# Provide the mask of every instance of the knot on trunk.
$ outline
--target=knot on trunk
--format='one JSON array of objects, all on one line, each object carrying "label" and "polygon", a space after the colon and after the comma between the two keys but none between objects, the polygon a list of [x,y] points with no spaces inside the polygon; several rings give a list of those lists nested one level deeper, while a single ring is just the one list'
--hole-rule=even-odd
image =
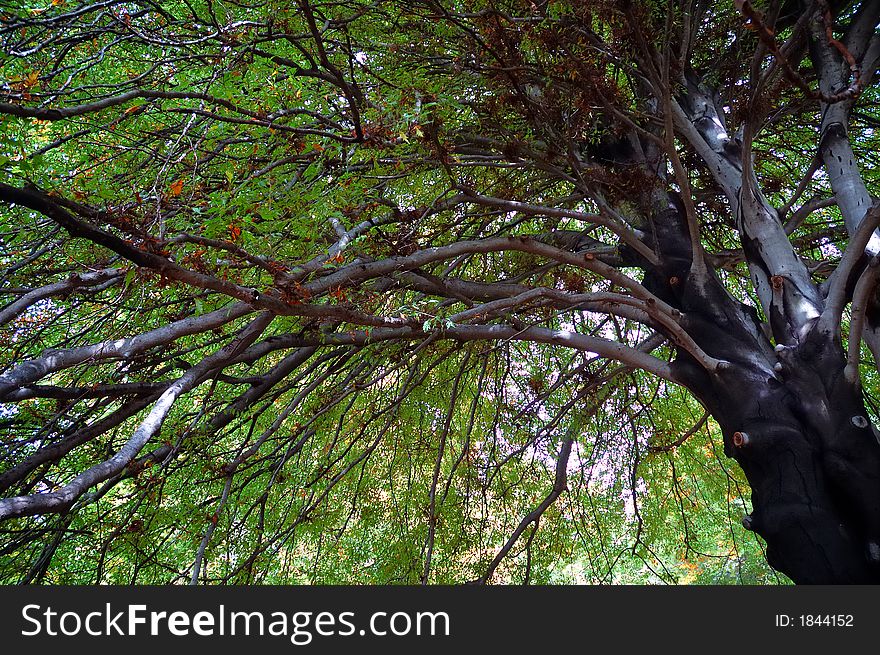
[{"label": "knot on trunk", "polygon": [[749,434],[741,431],[738,431],[733,433],[732,440],[734,445],[738,448],[742,448],[747,446],[751,443],[751,438]]}]

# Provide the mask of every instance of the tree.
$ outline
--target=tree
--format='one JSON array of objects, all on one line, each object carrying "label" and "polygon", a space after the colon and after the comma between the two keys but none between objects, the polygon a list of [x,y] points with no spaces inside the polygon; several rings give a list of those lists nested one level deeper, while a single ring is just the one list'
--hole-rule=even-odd
[{"label": "tree", "polygon": [[[557,561],[586,568],[585,579],[676,580],[697,561],[717,579],[772,580],[756,557],[798,583],[880,582],[880,442],[873,399],[880,351],[880,204],[874,200],[880,5],[877,1],[536,0],[456,1],[23,0],[1,8],[0,251],[3,295],[0,369],[2,577],[8,581],[101,582],[418,581],[567,580]],[[747,481],[751,513],[736,514]]]}]

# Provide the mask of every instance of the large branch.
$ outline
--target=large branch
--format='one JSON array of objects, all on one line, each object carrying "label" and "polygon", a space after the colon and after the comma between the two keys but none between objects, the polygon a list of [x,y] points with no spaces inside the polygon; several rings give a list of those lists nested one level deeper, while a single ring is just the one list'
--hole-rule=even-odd
[{"label": "large branch", "polygon": [[64,512],[91,487],[121,472],[138,454],[147,442],[157,433],[177,398],[196,387],[212,369],[224,365],[243,351],[263,333],[274,317],[270,314],[263,313],[252,321],[241,333],[226,346],[203,360],[184,374],[161,395],[147,416],[140,424],[123,447],[107,460],[93,466],[56,491],[33,495],[12,497],[0,500],[0,520],[49,512]]},{"label": "large branch", "polygon": [[169,343],[184,336],[196,334],[220,327],[253,311],[247,304],[236,304],[197,317],[189,317],[133,337],[109,340],[89,345],[62,350],[49,350],[39,357],[20,363],[7,372],[0,376],[0,398],[4,398],[21,387],[31,384],[53,372],[65,369],[86,362],[95,362],[109,359],[130,358],[151,348]]},{"label": "large branch", "polygon": [[353,330],[344,332],[291,334],[274,336],[252,346],[231,363],[256,361],[271,352],[283,349],[335,345],[347,345],[366,346],[385,342],[423,340],[435,333],[438,338],[465,341],[520,341],[549,344],[597,354],[654,374],[661,378],[678,383],[679,381],[668,362],[656,358],[636,348],[603,338],[582,334],[568,330],[557,330],[539,327],[518,327],[502,324],[485,325],[455,325],[431,331],[411,326],[396,328],[379,328],[372,330]]},{"label": "large branch", "polygon": [[109,281],[118,281],[125,272],[120,269],[105,269],[81,274],[73,274],[65,280],[37,288],[23,294],[19,298],[0,309],[0,327],[18,317],[28,308],[40,301],[54,296],[66,294],[80,288],[95,287]]},{"label": "large branch", "polygon": [[466,194],[470,202],[486,206],[500,208],[529,215],[541,215],[554,217],[571,218],[606,227],[616,234],[621,240],[643,256],[649,262],[653,264],[659,264],[659,260],[656,254],[640,239],[640,235],[635,232],[627,225],[601,214],[595,214],[557,208],[547,207],[492,197],[471,192]]},{"label": "large branch", "polygon": [[4,491],[13,485],[25,479],[27,475],[43,464],[58,461],[73,449],[94,439],[118,426],[124,421],[134,416],[150,404],[156,397],[139,399],[126,402],[119,408],[107,416],[91,423],[76,430],[50,445],[46,445],[0,474],[0,491]]},{"label": "large branch", "polygon": [[[849,235],[854,238],[873,204],[849,136],[850,113],[857,99],[853,98],[842,102],[820,104],[821,116],[819,146],[819,153]],[[811,24],[812,40],[810,54],[819,79],[820,89],[827,95],[845,86],[851,72],[847,59],[836,45],[830,41],[820,17],[816,16]],[[872,48],[879,42],[874,30],[880,13],[880,2],[869,2],[862,6],[851,24],[842,46],[857,65],[868,63],[870,69],[861,71],[865,77],[873,77],[873,59]],[[856,261],[861,261],[863,255],[873,259],[880,251],[880,234],[872,228],[869,239],[852,239],[844,256],[851,264],[842,268],[834,276],[847,278],[833,281],[838,289],[847,289]],[[876,362],[880,365],[880,324],[872,314],[866,316],[862,307],[851,329],[860,329],[862,338],[873,354]]]},{"label": "large branch", "polygon": [[725,194],[737,220],[737,225],[754,287],[777,341],[788,344],[798,341],[808,333],[821,313],[823,306],[822,298],[805,265],[797,256],[776,211],[762,194],[750,162],[745,167],[742,146],[728,133],[723,115],[709,90],[701,84],[689,79],[686,94],[672,106],[676,128],[697,152]]}]

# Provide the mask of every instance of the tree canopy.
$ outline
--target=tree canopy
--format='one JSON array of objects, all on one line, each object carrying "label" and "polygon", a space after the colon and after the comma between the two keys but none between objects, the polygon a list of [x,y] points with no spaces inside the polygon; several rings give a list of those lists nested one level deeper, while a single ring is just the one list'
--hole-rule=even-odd
[{"label": "tree canopy", "polygon": [[0,580],[9,583],[657,583],[757,583],[876,580],[880,551],[880,452],[874,422],[880,337],[877,179],[880,2],[651,0],[296,0],[0,0]]}]

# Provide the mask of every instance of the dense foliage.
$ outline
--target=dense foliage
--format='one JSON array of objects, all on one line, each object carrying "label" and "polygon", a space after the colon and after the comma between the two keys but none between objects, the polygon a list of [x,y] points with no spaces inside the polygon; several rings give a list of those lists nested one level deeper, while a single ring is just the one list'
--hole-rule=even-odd
[{"label": "dense foliage", "polygon": [[[775,243],[750,236],[710,147],[740,159],[807,273],[791,287],[828,284],[859,221],[849,219],[820,150],[824,111],[846,104],[849,139],[867,192],[875,190],[878,146],[874,46],[849,63],[844,42],[857,22],[872,35],[880,3],[545,0],[454,1],[0,0],[0,417],[0,581],[55,583],[569,583],[773,583],[787,580],[766,565],[763,540],[740,523],[751,510],[748,481],[730,455],[730,439],[671,362],[687,358],[711,371],[725,358],[679,320],[684,310],[656,284],[681,285],[694,244],[733,300],[753,308],[783,345],[772,311],[781,274],[759,278],[748,248]],[[659,192],[686,217],[682,250],[673,253],[656,218]],[[816,68],[817,50],[834,47],[848,74],[831,99]],[[857,335],[855,362],[869,405],[877,369]],[[855,305],[838,313],[845,336],[851,319],[870,329],[873,313]],[[708,129],[722,129],[727,142],[713,143]]]}]

